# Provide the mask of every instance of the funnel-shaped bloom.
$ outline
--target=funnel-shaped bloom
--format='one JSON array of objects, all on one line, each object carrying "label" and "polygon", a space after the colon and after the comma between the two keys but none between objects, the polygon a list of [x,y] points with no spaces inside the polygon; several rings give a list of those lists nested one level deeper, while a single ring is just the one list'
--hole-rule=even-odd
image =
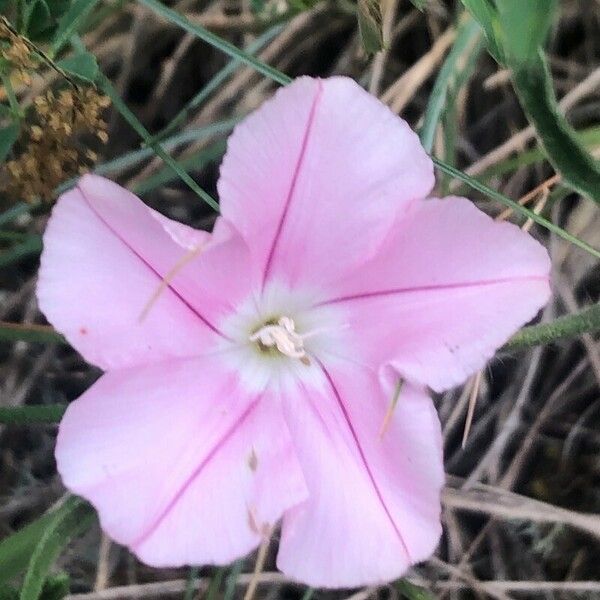
[{"label": "funnel-shaped bloom", "polygon": [[[426,199],[434,183],[432,164],[408,125],[347,78],[300,79],[282,90],[238,126],[229,141],[218,187],[222,211],[211,236],[161,217],[124,189],[104,179],[87,175],[57,203],[45,234],[38,293],[41,308],[51,322],[87,360],[107,372],[69,408],[60,426],[56,454],[59,471],[67,487],[93,502],[104,530],[149,565],[225,564],[253,550],[278,521],[283,520],[277,566],[291,577],[316,586],[351,586],[389,581],[432,553],[440,536],[440,491],[443,481],[440,426],[426,387],[439,391],[457,384],[481,367],[513,331],[533,317],[549,296],[549,259],[542,246],[512,225],[495,223],[464,198]],[[385,435],[380,432],[399,378],[405,382]],[[164,278],[168,283],[149,310],[147,305]]]}]

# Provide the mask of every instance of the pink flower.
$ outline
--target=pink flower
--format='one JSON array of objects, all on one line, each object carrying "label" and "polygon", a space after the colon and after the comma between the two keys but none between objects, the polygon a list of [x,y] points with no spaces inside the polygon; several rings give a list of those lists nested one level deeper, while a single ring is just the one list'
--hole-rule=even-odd
[{"label": "pink flower", "polygon": [[[463,198],[426,199],[434,183],[432,164],[407,124],[347,78],[300,79],[283,89],[237,127],[229,141],[218,187],[222,211],[211,236],[164,218],[119,186],[99,177],[86,176],[58,201],[47,229],[38,290],[41,309],[84,357],[107,372],[80,398],[70,405],[60,427],[56,452],[58,468],[66,486],[94,503],[105,531],[149,565],[224,564],[250,552],[282,518],[278,567],[292,578],[317,586],[344,587],[383,582],[402,575],[409,566],[432,555],[440,535],[440,490],[444,481],[440,426],[426,387],[440,391],[460,383],[483,365],[512,332],[532,318],[549,297],[549,259],[543,247],[512,224],[497,224]],[[142,320],[142,313],[164,277],[195,247],[203,247],[198,256],[180,268]],[[379,434],[399,378],[405,382],[385,436]]]}]

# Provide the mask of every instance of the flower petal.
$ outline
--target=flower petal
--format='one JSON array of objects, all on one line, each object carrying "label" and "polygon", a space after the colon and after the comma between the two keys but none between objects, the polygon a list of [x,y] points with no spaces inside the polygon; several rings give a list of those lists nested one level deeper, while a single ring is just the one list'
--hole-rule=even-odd
[{"label": "flower petal", "polygon": [[262,528],[276,523],[284,510],[304,499],[306,495],[305,485],[277,404],[250,396],[240,388],[237,374],[225,369],[219,356],[173,361],[149,367],[107,373],[80,398],[70,405],[60,427],[56,451],[57,465],[66,487],[89,500],[97,508],[103,529],[116,541],[129,547],[146,563],[158,566],[216,563],[225,564],[247,553],[261,542]]},{"label": "flower petal", "polygon": [[356,342],[353,347],[362,346],[361,359],[376,368],[388,361],[402,377],[439,391],[461,383],[484,364],[514,331],[534,317],[550,296],[549,278],[550,262],[546,250],[530,236],[511,224],[495,222],[466,199],[453,197],[414,202],[407,214],[399,221],[376,257],[336,285],[329,301],[322,303],[345,311],[349,327]]},{"label": "flower petal", "polygon": [[[88,361],[105,369],[126,367],[162,360],[175,356],[191,356],[201,354],[222,335],[212,321],[229,309],[229,302],[245,295],[250,284],[243,257],[249,254],[242,239],[224,224],[209,241],[207,235],[170,220],[150,209],[135,196],[114,183],[97,176],[84,176],[77,187],[61,197],[54,210],[46,231],[37,291],[40,307],[50,321]],[[189,257],[192,242],[203,248],[202,255],[180,269],[167,286],[159,292],[163,280]],[[224,271],[235,274],[236,268],[240,272],[227,287],[222,285]],[[223,263],[234,265],[228,270]]]},{"label": "flower petal", "polygon": [[433,168],[417,137],[407,124],[349,78],[337,77],[321,80],[302,77],[284,88],[236,128],[229,140],[218,186],[223,216],[235,225],[249,243],[263,272],[263,280],[278,276],[292,285],[299,280],[316,286],[352,269],[374,252],[408,200],[426,197],[433,185]]},{"label": "flower petal", "polygon": [[391,389],[385,394],[374,372],[352,366],[323,367],[324,380],[322,389],[304,389],[302,395],[284,398],[284,411],[309,489],[309,500],[285,513],[277,564],[284,573],[307,584],[322,587],[350,587],[387,582],[401,575],[413,564],[430,556],[438,542],[441,533],[440,514],[440,490],[444,479],[443,470],[440,425],[431,400],[419,389],[407,385],[402,391],[387,432],[381,437],[380,432],[391,398]]}]

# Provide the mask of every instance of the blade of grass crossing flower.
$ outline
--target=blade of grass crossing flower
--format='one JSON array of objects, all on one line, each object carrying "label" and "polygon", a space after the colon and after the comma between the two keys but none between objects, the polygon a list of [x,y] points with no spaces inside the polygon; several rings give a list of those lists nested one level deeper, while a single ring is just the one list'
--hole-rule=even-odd
[{"label": "blade of grass crossing flower", "polygon": [[440,170],[449,175],[458,179],[473,189],[507,206],[511,207],[514,211],[531,219],[536,223],[576,246],[587,252],[596,258],[600,258],[600,252],[587,243],[574,236],[558,226],[523,206],[520,206],[517,202],[490,188],[479,181],[467,175],[455,168],[432,156],[433,162]]},{"label": "blade of grass crossing flower", "polygon": [[[222,69],[213,76],[210,80],[179,112],[164,129],[154,136],[153,141],[159,141],[163,139],[182,124],[186,119],[192,110],[196,109],[231,75],[242,65],[241,59],[233,59]],[[246,54],[253,55],[259,51],[273,39],[283,30],[284,26],[280,24],[273,27],[249,44],[245,50]]]},{"label": "blade of grass crossing flower", "polygon": [[[225,140],[220,140],[200,151],[182,159],[176,162],[182,170],[193,169],[200,172],[207,164],[220,160],[225,151],[226,145]],[[138,196],[142,196],[147,193],[158,187],[166,184],[176,179],[178,175],[171,168],[167,167],[147,178],[140,181],[134,186],[133,190]]]},{"label": "blade of grass crossing flower", "polygon": [[0,407],[0,423],[6,425],[21,425],[51,423],[59,423],[67,408],[67,404],[52,404],[50,405],[37,405],[13,407]]},{"label": "blade of grass crossing flower", "polygon": [[166,6],[157,0],[138,0],[138,2],[169,21],[177,25],[183,29],[235,59],[239,59],[243,63],[251,67],[265,76],[282,85],[285,85],[291,82],[291,78],[274,68],[266,64],[201,26],[194,24],[184,16],[172,9]]},{"label": "blade of grass crossing flower", "polygon": [[481,29],[477,22],[470,18],[460,25],[453,47],[440,70],[430,97],[424,117],[423,125],[420,132],[421,141],[426,151],[431,152],[436,130],[446,103],[448,92],[457,78],[462,66],[461,61],[464,65],[464,58],[474,52],[478,53],[477,46],[482,34]]},{"label": "blade of grass crossing flower", "polygon": [[219,212],[219,206],[215,199],[198,185],[189,174],[182,169],[175,159],[168,154],[158,142],[153,142],[149,133],[121,98],[111,83],[105,75],[101,73],[98,79],[99,86],[106,95],[109,96],[114,106],[123,117],[140,136],[154,151],[182,180],[193,191],[205,202],[216,211]]},{"label": "blade of grass crossing flower", "polygon": [[71,496],[64,503],[54,514],[52,519],[48,523],[31,556],[20,594],[19,600],[39,600],[44,583],[52,566],[64,548],[72,538],[86,530],[93,522],[95,514],[90,505],[80,498]]}]

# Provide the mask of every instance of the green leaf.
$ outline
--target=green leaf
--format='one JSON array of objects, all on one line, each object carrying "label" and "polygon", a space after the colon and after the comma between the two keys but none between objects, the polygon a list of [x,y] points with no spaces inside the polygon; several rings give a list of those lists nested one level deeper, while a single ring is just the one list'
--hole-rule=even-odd
[{"label": "green leaf", "polygon": [[557,6],[557,0],[498,0],[497,3],[499,19],[503,33],[502,39],[504,44],[504,51],[506,55],[510,55],[510,60],[524,63],[537,59],[538,49],[544,45],[555,15]]},{"label": "green leaf", "polygon": [[55,515],[53,511],[45,514],[11,535],[0,541],[0,586],[5,585],[26,569],[31,556],[42,535]]},{"label": "green leaf", "polygon": [[368,54],[373,54],[383,49],[382,14],[379,0],[357,0],[357,12],[360,36],[364,50]]},{"label": "green leaf", "polygon": [[460,26],[452,48],[440,70],[429,99],[420,133],[421,142],[428,154],[432,148],[436,129],[445,106],[448,91],[457,78],[461,69],[461,60],[467,54],[473,52],[479,53],[478,42],[481,36],[481,29],[478,23],[472,19],[469,19]]},{"label": "green leaf", "polygon": [[7,425],[23,425],[45,423],[59,423],[67,407],[65,404],[53,404],[51,405],[31,405],[15,407],[0,407],[0,423]]},{"label": "green leaf", "polygon": [[36,39],[53,26],[52,17],[49,7],[46,0],[32,0],[26,7],[24,11],[24,26],[27,37],[32,39]]},{"label": "green leaf", "polygon": [[401,579],[395,584],[401,596],[409,600],[433,600],[433,596],[424,588],[416,585],[410,582],[406,579]]},{"label": "green leaf", "polygon": [[99,69],[96,57],[92,53],[85,51],[66,58],[58,62],[56,65],[68,73],[80,79],[91,83],[95,82],[99,72]]},{"label": "green leaf", "polygon": [[552,79],[545,59],[541,51],[537,51],[537,58],[525,64],[511,64],[513,84],[521,104],[540,139],[551,163],[562,176],[565,182],[578,192],[600,203],[600,163],[590,155],[579,141],[575,132],[561,113],[552,86]]},{"label": "green leaf", "polygon": [[501,38],[502,34],[499,18],[497,11],[491,0],[462,0],[462,2],[482,28],[487,42],[488,50],[496,61],[503,63],[503,54],[502,49],[504,44]]},{"label": "green leaf", "polygon": [[243,63],[276,82],[285,85],[291,82],[291,78],[247,53],[241,50],[234,45],[215,34],[200,26],[194,24],[181,14],[169,8],[157,0],[138,0],[139,3],[145,6],[169,21],[177,25],[189,33],[190,33],[233,58],[237,58]]},{"label": "green leaf", "polygon": [[472,188],[512,209],[517,213],[521,214],[567,241],[587,252],[596,258],[600,258],[600,251],[541,216],[491,188],[435,157],[431,157],[435,166],[445,173],[461,181]]},{"label": "green leaf", "polygon": [[69,41],[72,36],[77,30],[85,18],[94,7],[98,0],[74,0],[66,13],[62,17],[59,22],[58,26],[50,52],[51,56],[55,56]]},{"label": "green leaf", "polygon": [[23,583],[19,600],[35,600],[39,599],[50,569],[64,548],[72,538],[86,530],[92,523],[94,519],[94,512],[90,505],[80,498],[71,496],[54,513],[33,551]]},{"label": "green leaf", "polygon": [[17,323],[12,323],[0,321],[0,342],[5,341],[11,342],[18,341],[25,341],[35,343],[50,343],[67,344],[65,338],[59,333],[50,327],[41,325],[25,325]]},{"label": "green leaf", "polygon": [[20,124],[14,123],[0,129],[0,163],[5,161],[13,146],[19,136],[20,130]]}]

